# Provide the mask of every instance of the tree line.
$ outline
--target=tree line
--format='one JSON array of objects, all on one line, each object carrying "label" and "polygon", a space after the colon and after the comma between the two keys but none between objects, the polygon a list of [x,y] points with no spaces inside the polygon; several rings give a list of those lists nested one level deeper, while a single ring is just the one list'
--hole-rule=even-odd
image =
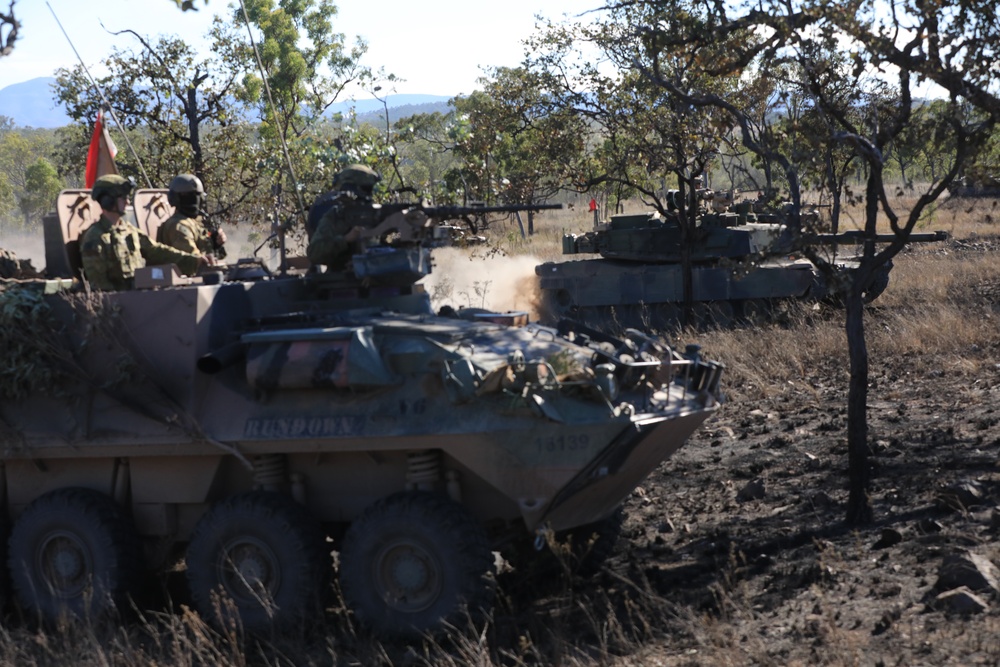
[{"label": "tree line", "polygon": [[[362,64],[368,45],[335,32],[336,6],[329,0],[289,1],[251,0],[215,22],[208,34],[212,53],[199,55],[181,36],[152,39],[132,30],[123,31],[104,63],[108,73],[98,79],[98,92],[80,65],[59,70],[53,93],[74,124],[51,133],[0,123],[0,215],[32,224],[60,186],[78,186],[96,114],[106,103],[122,128],[111,128],[119,142],[119,168],[143,186],[163,187],[176,173],[193,172],[206,184],[213,214],[220,220],[246,224],[277,217],[293,218],[327,187],[338,168],[353,161],[368,164],[385,175],[384,191],[412,192],[445,203],[541,203],[568,192],[588,193],[614,210],[621,201],[639,196],[655,209],[666,209],[665,193],[703,176],[714,188],[786,193],[795,185],[823,193],[837,207],[871,168],[859,147],[826,140],[838,123],[859,137],[883,127],[890,110],[906,107],[908,117],[880,148],[882,178],[912,188],[916,182],[939,182],[955,164],[955,123],[975,124],[977,110],[968,102],[943,96],[921,99],[884,72],[860,67],[856,58],[814,36],[766,63],[759,56],[765,46],[745,20],[724,39],[697,39],[720,30],[711,5],[689,1],[629,2],[605,7],[600,16],[542,25],[530,41],[521,67],[489,69],[474,94],[451,100],[450,111],[372,123],[327,112],[350,85],[379,97],[396,79]],[[994,130],[966,150],[958,175],[987,175],[1000,163],[1000,138]],[[686,94],[711,95],[724,104],[695,104]],[[125,133],[136,154],[128,150],[118,131]],[[254,40],[248,39],[246,20],[253,26]]]}]

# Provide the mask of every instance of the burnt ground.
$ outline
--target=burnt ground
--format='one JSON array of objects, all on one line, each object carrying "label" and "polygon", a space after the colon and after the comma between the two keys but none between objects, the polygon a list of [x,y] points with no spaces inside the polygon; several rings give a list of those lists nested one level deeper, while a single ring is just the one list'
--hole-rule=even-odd
[{"label": "burnt ground", "polygon": [[[630,496],[622,539],[600,573],[562,585],[540,578],[528,582],[533,598],[508,589],[510,607],[496,619],[500,645],[520,645],[519,658],[528,664],[730,665],[951,665],[1000,664],[1000,430],[1000,338],[987,349],[972,350],[986,370],[975,374],[931,364],[915,364],[912,355],[872,361],[869,419],[874,524],[855,528],[845,524],[847,495],[846,414],[847,371],[840,361],[805,369],[800,381],[774,388],[770,395],[731,401]],[[562,638],[542,646],[541,636]],[[868,319],[869,326],[878,326],[878,313]]]},{"label": "burnt ground", "polygon": [[[991,564],[1000,558],[1000,464],[1000,369],[975,381],[940,369],[917,378],[904,357],[874,368],[869,408],[874,524],[856,529],[844,524],[847,497],[846,446],[846,374],[838,368],[813,368],[798,386],[759,400],[729,403],[670,460],[666,462],[630,497],[623,538],[601,574],[573,585],[592,611],[571,622],[616,663],[641,665],[762,664],[964,665],[1000,663],[1000,591]],[[944,566],[951,556],[972,554],[988,559],[968,561],[980,569],[955,575]],[[974,595],[937,598],[964,583]],[[598,626],[610,626],[620,637],[602,641]]]},{"label": "burnt ground", "polygon": [[[630,499],[626,539],[616,566],[640,573],[651,589],[671,603],[700,611],[702,618],[687,619],[690,638],[676,663],[707,664],[718,649],[737,650],[733,664],[995,664],[1000,662],[1000,642],[994,638],[1000,613],[996,573],[990,569],[965,581],[987,607],[982,611],[962,611],[963,601],[946,602],[937,596],[957,583],[942,569],[949,556],[974,553],[996,563],[1000,554],[1000,524],[992,508],[1000,499],[999,371],[969,387],[968,378],[940,371],[914,378],[905,357],[880,366],[869,401],[874,525],[861,528],[846,527],[846,380],[831,369],[814,368],[802,384],[815,390],[793,389],[757,402],[730,403]],[[972,638],[981,634],[986,646]]]}]

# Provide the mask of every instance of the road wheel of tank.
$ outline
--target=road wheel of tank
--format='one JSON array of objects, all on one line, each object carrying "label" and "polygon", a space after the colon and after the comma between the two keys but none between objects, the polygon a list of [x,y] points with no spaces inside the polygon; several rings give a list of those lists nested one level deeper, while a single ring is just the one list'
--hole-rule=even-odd
[{"label": "road wheel of tank", "polygon": [[739,302],[739,320],[743,323],[750,326],[760,326],[766,324],[772,320],[771,309],[769,302],[765,299],[750,299]]},{"label": "road wheel of tank", "polygon": [[406,492],[390,496],[374,504],[353,522],[344,538],[340,559],[340,584],[344,599],[359,621],[382,637],[411,639],[451,627],[465,628],[470,619],[476,623],[492,606],[495,588],[494,558],[485,531],[463,507],[442,496],[423,492]]},{"label": "road wheel of tank", "polygon": [[653,328],[662,330],[673,331],[678,331],[681,327],[681,320],[684,314],[682,308],[676,304],[672,303],[663,303],[657,304],[653,311]]},{"label": "road wheel of tank", "polygon": [[703,302],[694,304],[694,311],[695,321],[699,329],[714,329],[712,328],[724,329],[731,326],[734,318],[734,314],[732,304],[727,301],[715,301],[711,302]]},{"label": "road wheel of tank", "polygon": [[21,605],[44,622],[54,622],[65,616],[92,619],[99,618],[124,607],[141,578],[141,545],[132,523],[110,497],[90,489],[66,488],[47,493],[30,504],[18,518],[11,532],[8,549],[8,565],[13,589]]},{"label": "road wheel of tank", "polygon": [[250,633],[260,633],[274,629],[279,630],[320,614],[325,593],[329,588],[331,567],[330,552],[321,525],[302,507],[286,496],[274,492],[255,491],[230,497],[214,505],[198,522],[187,550],[186,560],[188,585],[194,605],[201,614],[220,627],[241,626]]}]

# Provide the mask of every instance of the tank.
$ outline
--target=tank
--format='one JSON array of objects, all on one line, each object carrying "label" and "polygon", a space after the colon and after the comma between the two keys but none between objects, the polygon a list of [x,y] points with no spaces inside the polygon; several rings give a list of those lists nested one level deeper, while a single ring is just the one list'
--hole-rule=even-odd
[{"label": "tank", "polygon": [[[355,254],[350,269],[332,274],[287,257],[284,270],[248,271],[244,262],[194,279],[179,276],[173,267],[147,267],[135,276],[136,289],[114,293],[89,293],[76,278],[75,238],[97,210],[85,192],[65,192],[45,226],[50,279],[8,286],[2,297],[34,324],[16,359],[3,359],[24,372],[5,372],[0,405],[0,500],[9,523],[7,560],[14,594],[28,613],[52,622],[64,614],[97,617],[126,602],[148,575],[183,564],[193,606],[209,620],[259,633],[289,627],[320,615],[336,572],[344,600],[359,622],[384,637],[412,637],[466,624],[491,608],[495,583],[495,553],[614,522],[624,499],[719,407],[721,367],[692,346],[675,350],[635,330],[617,338],[575,324],[554,328],[526,322],[525,314],[462,310],[436,315],[418,280],[431,270],[430,248],[440,242],[433,211],[400,210],[379,226],[377,236],[396,239]],[[142,191],[136,196],[136,220],[151,230],[144,212]]]},{"label": "tank", "polygon": [[[726,326],[739,321],[758,321],[772,318],[788,300],[818,301],[831,299],[833,293],[816,266],[799,252],[804,245],[819,246],[819,251],[843,269],[857,266],[859,244],[864,238],[858,233],[791,235],[780,209],[765,211],[758,202],[749,200],[731,204],[732,197],[720,198],[709,191],[699,191],[701,198],[712,202],[712,210],[700,209],[687,249],[690,254],[692,303],[696,324]],[[656,213],[612,216],[609,221],[586,233],[563,236],[563,255],[598,254],[600,258],[545,263],[536,267],[541,297],[542,320],[552,324],[563,318],[572,318],[602,328],[640,327],[675,328],[683,323],[684,287],[682,231],[676,207],[671,207],[666,217]],[[891,263],[885,264],[864,289],[866,303],[876,299],[888,285]],[[910,242],[940,241],[947,237],[942,232],[910,235]],[[819,214],[814,208],[802,214],[805,228],[816,224]],[[893,241],[893,235],[878,235],[875,241]]]}]

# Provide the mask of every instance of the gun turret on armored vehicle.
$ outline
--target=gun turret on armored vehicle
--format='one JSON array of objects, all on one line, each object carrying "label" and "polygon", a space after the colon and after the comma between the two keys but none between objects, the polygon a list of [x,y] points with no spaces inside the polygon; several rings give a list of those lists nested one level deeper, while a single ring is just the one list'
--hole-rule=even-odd
[{"label": "gun turret on armored vehicle", "polygon": [[[366,234],[371,242],[343,271],[240,272],[179,280],[170,268],[146,267],[135,272],[136,290],[94,293],[81,287],[73,243],[96,207],[85,192],[68,192],[45,227],[50,269],[59,279],[5,286],[0,298],[22,297],[26,310],[3,308],[8,317],[28,312],[36,323],[12,364],[32,365],[33,373],[4,375],[0,405],[0,502],[10,525],[8,566],[14,592],[27,611],[50,621],[65,613],[93,617],[128,599],[146,571],[164,568],[183,558],[194,606],[208,619],[234,619],[250,632],[290,625],[318,613],[332,578],[331,547],[339,551],[339,580],[344,599],[360,621],[385,636],[413,636],[461,624],[492,604],[494,551],[517,541],[598,525],[614,515],[630,492],[718,408],[721,367],[691,347],[678,351],[633,330],[618,338],[580,327],[506,326],[517,314],[463,313],[448,318],[434,314],[418,279],[431,269],[427,248],[441,241],[439,222],[478,210],[408,207],[394,211]],[[160,198],[139,194],[138,224],[153,224],[147,213],[167,206]]]},{"label": "gun turret on armored vehicle", "polygon": [[[675,208],[667,218],[657,213],[612,216],[609,222],[583,234],[568,234],[563,237],[563,255],[599,254],[602,258],[550,263],[537,265],[543,321],[554,322],[568,317],[601,328],[613,321],[630,326],[674,327],[681,324],[684,301],[683,252],[690,254],[692,303],[697,321],[725,326],[738,319],[755,320],[768,317],[777,304],[785,300],[824,300],[832,295],[818,268],[800,252],[807,245],[833,250],[829,260],[842,268],[856,267],[857,255],[837,246],[856,246],[865,239],[859,232],[793,234],[779,211],[759,211],[752,200],[731,204],[727,200],[710,211],[700,211],[686,247]],[[866,301],[872,301],[887,287],[891,265],[887,265],[865,288]],[[909,235],[910,242],[944,241],[944,232]],[[818,215],[814,209],[803,214],[805,222],[814,222]],[[892,242],[893,235],[877,235],[875,242]]]}]

